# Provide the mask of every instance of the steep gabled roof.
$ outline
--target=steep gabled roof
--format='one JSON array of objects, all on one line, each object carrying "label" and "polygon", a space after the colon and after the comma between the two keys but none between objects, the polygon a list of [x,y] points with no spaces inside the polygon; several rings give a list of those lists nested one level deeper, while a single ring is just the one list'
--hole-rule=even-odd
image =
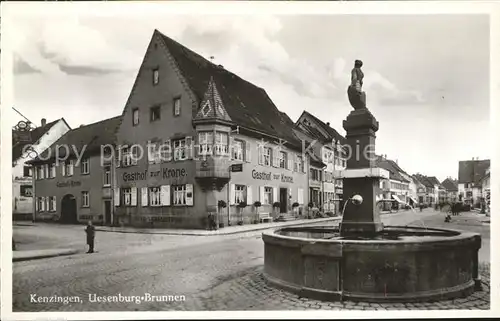
[{"label": "steep gabled roof", "polygon": [[60,118],[43,126],[37,127],[30,131],[28,136],[30,140],[26,140],[20,141],[18,138],[18,134],[22,134],[18,131],[12,129],[12,161],[16,161],[22,156],[25,146],[34,144],[45,134],[58,122],[64,119]]},{"label": "steep gabled roof", "polygon": [[390,175],[389,178],[395,180],[403,182],[409,182],[406,178],[401,175],[400,172],[407,174],[393,161],[377,155],[376,164],[376,166],[384,169],[388,171],[389,171]]},{"label": "steep gabled roof", "polygon": [[441,184],[446,190],[450,192],[457,191],[458,191],[458,185],[457,181],[450,178],[446,178]]},{"label": "steep gabled roof", "polygon": [[300,141],[292,131],[294,124],[289,117],[285,117],[278,109],[271,100],[264,89],[260,88],[230,72],[219,65],[214,64],[203,57],[170,38],[155,30],[162,40],[186,81],[200,104],[202,102],[212,76],[217,86],[218,92],[230,119],[240,127],[261,132],[267,135],[285,140],[291,145],[300,149],[301,145]]},{"label": "steep gabled roof", "polygon": [[472,183],[476,185],[479,185],[482,177],[485,177],[486,171],[490,166],[490,160],[469,160],[467,161],[459,161],[459,165],[458,182],[461,183]]},{"label": "steep gabled roof", "polygon": [[[314,135],[313,137],[323,142],[330,142],[334,139],[338,140],[341,144],[345,144],[345,137],[339,134],[336,130],[325,123],[318,118],[307,111],[303,111],[302,115],[299,117],[299,121],[303,116],[306,116],[314,121],[323,131],[327,133],[328,136],[325,136],[322,132],[311,126],[305,125],[307,124],[302,124],[304,128],[306,128]],[[298,123],[295,124],[298,125]]]},{"label": "steep gabled roof", "polygon": [[[76,150],[80,156],[81,152],[92,154],[100,151],[103,146],[115,144],[115,138],[114,134],[120,123],[121,116],[111,118],[76,128],[69,131],[59,139],[38,157],[29,163],[34,163],[43,162],[41,159],[45,160],[54,159],[56,154],[56,150],[58,146],[67,146],[71,156],[74,156]],[[59,157],[66,157],[66,148],[59,148]]]},{"label": "steep gabled roof", "polygon": [[438,179],[434,176],[429,176],[431,177],[427,177],[430,182],[434,185],[438,185],[438,186],[442,187],[441,184]]},{"label": "steep gabled roof", "polygon": [[420,174],[416,174],[414,175],[417,179],[417,180],[425,186],[430,188],[434,188],[434,184],[431,182],[427,176]]}]

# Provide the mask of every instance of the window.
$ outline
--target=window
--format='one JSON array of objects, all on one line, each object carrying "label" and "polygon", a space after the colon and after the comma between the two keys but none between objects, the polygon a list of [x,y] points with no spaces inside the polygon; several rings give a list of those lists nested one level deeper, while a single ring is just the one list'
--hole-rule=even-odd
[{"label": "window", "polygon": [[103,181],[103,185],[106,186],[110,186],[111,184],[111,166],[107,165],[109,166],[104,166]]},{"label": "window", "polygon": [[279,160],[279,164],[280,168],[287,168],[287,153],[282,151],[280,151]]},{"label": "window", "polygon": [[64,176],[72,176],[73,174],[73,168],[74,170],[73,164],[73,160],[70,160],[68,161],[64,164],[65,168],[65,173],[66,175]]},{"label": "window", "polygon": [[37,204],[38,210],[39,212],[43,212],[44,210],[45,203],[44,201],[44,197],[38,197],[37,200]]},{"label": "window", "polygon": [[180,185],[178,186],[173,186],[173,205],[178,205],[176,206],[182,205],[186,205],[186,191],[187,193],[186,186],[184,185]]},{"label": "window", "polygon": [[33,195],[33,190],[31,185],[21,185],[20,188],[20,196],[23,197],[32,197]]},{"label": "window", "polygon": [[265,187],[264,190],[264,204],[267,205],[271,205],[273,202],[273,191],[272,187]]},{"label": "window", "polygon": [[297,172],[303,172],[303,161],[302,156],[298,156],[297,155],[296,160],[295,168]]},{"label": "window", "polygon": [[82,207],[89,207],[89,192],[87,191],[82,191]]},{"label": "window", "polygon": [[150,112],[150,121],[153,122],[159,120],[161,115],[160,114],[160,106],[153,106],[155,107],[151,107]]},{"label": "window", "polygon": [[135,126],[139,124],[139,110],[138,108],[134,108],[132,112],[132,122],[133,126]]},{"label": "window", "polygon": [[28,166],[24,166],[23,169],[23,176],[26,177],[31,177],[32,175],[32,167]]},{"label": "window", "polygon": [[37,172],[37,179],[43,179],[43,166],[43,165],[36,168]]},{"label": "window", "polygon": [[49,211],[54,212],[56,211],[56,197],[54,196],[50,196],[49,199]]},{"label": "window", "polygon": [[235,204],[238,204],[242,202],[246,202],[246,186],[244,185],[235,185]]},{"label": "window", "polygon": [[131,204],[132,193],[131,188],[123,188],[123,201],[124,205],[128,206],[132,205]]},{"label": "window", "polygon": [[84,158],[86,159],[82,159],[81,168],[81,174],[89,174],[89,166],[90,166],[89,162],[89,158]]},{"label": "window", "polygon": [[228,134],[223,132],[216,132],[215,139],[215,151],[217,155],[227,155],[228,153]]},{"label": "window", "polygon": [[153,187],[149,188],[149,205],[152,206],[161,206],[161,195],[160,188],[158,187]]},{"label": "window", "polygon": [[160,69],[156,68],[155,69],[154,68],[152,72],[153,80],[153,85],[157,85],[159,82],[159,70]]},{"label": "window", "polygon": [[241,141],[236,140],[233,142],[232,159],[235,160],[243,161],[243,142]]},{"label": "window", "polygon": [[175,161],[188,159],[187,158],[186,153],[186,144],[184,139],[178,139],[180,140],[175,140],[173,141],[174,147],[174,159]]},{"label": "window", "polygon": [[200,155],[211,155],[212,153],[213,136],[213,132],[207,132],[209,131],[205,132],[199,132],[198,136],[199,138],[199,146],[200,152],[199,150]]},{"label": "window", "polygon": [[132,164],[132,157],[133,157],[131,149],[127,147],[124,147],[122,151],[122,158],[123,156],[122,164],[124,167],[133,165]]},{"label": "window", "polygon": [[56,168],[55,163],[53,163],[48,165],[49,167],[49,178],[55,178],[56,176]]},{"label": "window", "polygon": [[264,161],[265,162],[263,162],[265,166],[271,166],[272,149],[269,147],[265,147],[263,151],[264,151],[263,157]]},{"label": "window", "polygon": [[181,99],[179,98],[175,98],[173,102],[173,106],[174,116],[178,116],[180,115],[181,107]]},{"label": "window", "polygon": [[159,156],[161,161],[170,161],[172,160],[171,151],[171,146],[170,141],[166,141],[165,143],[161,144],[159,144],[159,152],[160,156]]}]

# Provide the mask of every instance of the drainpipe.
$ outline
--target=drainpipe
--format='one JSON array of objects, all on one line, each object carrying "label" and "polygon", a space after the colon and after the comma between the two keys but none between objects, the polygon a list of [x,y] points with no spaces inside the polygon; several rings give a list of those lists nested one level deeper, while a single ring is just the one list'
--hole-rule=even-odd
[{"label": "drainpipe", "polygon": [[37,200],[35,187],[36,183],[35,175],[36,167],[35,168],[32,164],[32,198],[33,216],[32,218],[33,224],[36,220],[36,206]]}]

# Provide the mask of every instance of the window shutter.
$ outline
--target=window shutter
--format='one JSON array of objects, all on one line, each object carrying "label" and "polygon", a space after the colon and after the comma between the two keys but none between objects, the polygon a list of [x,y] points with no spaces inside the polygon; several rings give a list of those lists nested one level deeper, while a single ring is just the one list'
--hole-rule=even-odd
[{"label": "window shutter", "polygon": [[141,190],[141,203],[143,207],[149,206],[148,205],[148,188],[146,187],[142,187]]},{"label": "window shutter", "polygon": [[133,145],[131,149],[130,158],[131,156],[131,164],[133,165],[137,165],[138,161],[138,145]]},{"label": "window shutter", "polygon": [[57,200],[56,196],[53,196],[53,207],[54,211],[57,211]]},{"label": "window shutter", "polygon": [[161,188],[160,193],[161,205],[164,206],[170,206],[171,202],[171,196],[170,189],[170,185],[162,185]]},{"label": "window shutter", "polygon": [[66,176],[66,164],[67,163],[63,162],[61,164],[62,168],[61,166],[61,172],[63,177]]},{"label": "window shutter", "polygon": [[35,207],[37,212],[40,211],[39,205],[40,203],[40,197],[37,197],[35,200]]},{"label": "window shutter", "polygon": [[244,149],[245,147],[244,154],[244,160],[247,162],[251,162],[251,145],[249,141],[246,141],[242,144],[244,144]]},{"label": "window shutter", "polygon": [[[163,158],[163,161],[172,161],[173,159],[173,153],[171,140],[170,139],[165,141],[165,145],[163,148],[165,154],[166,152],[166,156],[164,160]],[[170,204],[170,197],[169,199],[169,206]]]},{"label": "window shutter", "polygon": [[194,197],[193,190],[193,185],[191,184],[186,184],[186,205],[189,206],[193,206],[193,195]]},{"label": "window shutter", "polygon": [[298,188],[298,191],[297,202],[302,205],[303,204],[304,204],[303,198],[304,194],[303,195],[303,190],[302,188]]},{"label": "window shutter", "polygon": [[69,175],[72,176],[73,176],[74,171],[73,160],[70,160],[69,163],[70,164],[69,171]]},{"label": "window shutter", "polygon": [[235,184],[231,184],[230,187],[230,205],[235,205]]},{"label": "window shutter", "polygon": [[304,155],[303,159],[302,157],[302,171],[303,173],[307,173],[307,170],[308,166],[306,166],[306,165],[308,161],[308,160],[307,156]]},{"label": "window shutter", "polygon": [[115,165],[118,169],[121,165],[122,152],[121,148],[118,148],[116,153],[115,164]]},{"label": "window shutter", "polygon": [[33,179],[36,180],[37,180],[37,167],[33,166],[32,165],[32,169]]},{"label": "window shutter", "polygon": [[49,166],[48,164],[44,164],[44,166],[45,178],[49,178]]},{"label": "window shutter", "polygon": [[193,151],[194,159],[197,161],[200,154],[200,136],[199,138],[200,133],[197,133],[195,138],[193,140]]},{"label": "window shutter", "polygon": [[291,159],[291,156],[287,161],[287,170],[292,170],[293,168],[293,159]]},{"label": "window shutter", "polygon": [[120,204],[120,188],[116,188],[114,191],[114,204],[115,206],[119,206]]},{"label": "window shutter", "polygon": [[256,148],[258,149],[258,163],[259,165],[263,165],[264,163],[264,149],[261,147]]},{"label": "window shutter", "polygon": [[42,197],[41,200],[42,198],[42,211],[45,211],[46,209],[46,197]]},{"label": "window shutter", "polygon": [[137,206],[137,191],[138,193],[137,187],[131,187],[131,206]]},{"label": "window shutter", "polygon": [[249,205],[253,204],[252,193],[252,187],[250,186],[246,186],[246,201],[248,205]]},{"label": "window shutter", "polygon": [[187,159],[192,159],[193,157],[192,138],[191,136],[185,138],[186,154]]},{"label": "window shutter", "polygon": [[229,155],[231,160],[234,159],[235,143],[234,138],[231,136],[229,136]]},{"label": "window shutter", "polygon": [[265,188],[264,186],[260,186],[259,189],[259,195],[260,193],[259,198],[260,198],[259,201],[263,204],[264,204],[264,200]]},{"label": "window shutter", "polygon": [[279,200],[278,193],[278,189],[277,187],[273,187],[273,198],[272,202],[275,203],[273,202],[278,202]]}]

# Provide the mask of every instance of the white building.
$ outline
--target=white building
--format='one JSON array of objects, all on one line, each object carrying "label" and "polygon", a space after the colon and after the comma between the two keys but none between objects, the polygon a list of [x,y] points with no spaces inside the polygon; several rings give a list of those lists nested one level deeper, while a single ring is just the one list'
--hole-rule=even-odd
[{"label": "white building", "polygon": [[342,147],[345,143],[345,138],[334,129],[330,127],[330,123],[325,123],[305,110],[296,122],[296,135],[305,142],[304,146],[306,151],[310,151],[325,165],[321,168],[315,168],[311,165],[309,181],[309,187],[310,201],[318,206],[325,212],[329,212],[338,213],[341,205],[343,193],[343,180],[336,177],[335,171],[344,170],[346,167],[346,155]]},{"label": "white building", "polygon": [[481,202],[482,194],[482,187],[481,180],[486,174],[487,169],[490,167],[490,160],[485,160],[473,159],[468,161],[459,161],[458,186],[459,200],[474,207],[479,207]]},{"label": "white building", "polygon": [[44,151],[58,140],[58,139],[71,129],[63,118],[48,123],[42,118],[41,126],[30,130],[23,130],[23,124],[13,129],[12,133],[13,137],[12,158],[13,209],[13,220],[26,219],[32,219],[33,215],[33,190],[32,169],[31,165],[26,164],[26,162],[33,159]]}]

